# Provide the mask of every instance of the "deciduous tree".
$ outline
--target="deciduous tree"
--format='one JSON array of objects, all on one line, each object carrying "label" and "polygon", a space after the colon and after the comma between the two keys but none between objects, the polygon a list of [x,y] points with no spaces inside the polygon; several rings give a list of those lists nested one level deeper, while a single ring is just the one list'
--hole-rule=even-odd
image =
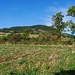
[{"label": "deciduous tree", "polygon": [[[73,6],[69,8],[67,12],[67,16],[71,16],[75,18],[75,6]],[[71,30],[74,35],[75,29],[75,22],[74,24],[71,20],[69,23],[69,25]]]},{"label": "deciduous tree", "polygon": [[64,21],[63,23],[64,14],[63,16],[61,12],[57,13],[55,14],[57,15],[53,15],[52,19],[54,28],[56,29],[56,33],[58,37],[58,39],[62,40],[61,39],[61,36],[62,32],[66,26],[65,23]]}]

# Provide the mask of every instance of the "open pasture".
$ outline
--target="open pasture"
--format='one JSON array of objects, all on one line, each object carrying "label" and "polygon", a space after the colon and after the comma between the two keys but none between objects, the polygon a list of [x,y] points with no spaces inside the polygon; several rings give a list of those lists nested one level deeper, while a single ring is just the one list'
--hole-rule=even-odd
[{"label": "open pasture", "polygon": [[[0,75],[3,73],[6,73],[10,71],[11,70],[17,70],[18,72],[23,71],[25,70],[23,69],[29,68],[27,69],[33,70],[34,68],[39,69],[39,70],[36,75],[55,75],[52,73],[59,72],[62,70],[75,70],[75,46],[71,45],[61,46],[62,45],[57,46],[59,45],[49,45],[51,46],[43,45],[32,45],[16,44],[6,44],[8,45],[3,44],[1,45],[0,46]],[[34,75],[36,74],[31,74],[33,75]],[[26,74],[29,75],[30,75],[30,74]]]}]

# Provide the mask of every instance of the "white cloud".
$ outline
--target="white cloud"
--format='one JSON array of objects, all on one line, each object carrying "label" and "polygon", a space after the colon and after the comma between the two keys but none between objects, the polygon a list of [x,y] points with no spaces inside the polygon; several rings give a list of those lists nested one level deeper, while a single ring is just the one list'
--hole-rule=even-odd
[{"label": "white cloud", "polygon": [[52,16],[51,15],[47,15],[47,17],[43,19],[45,24],[46,25],[51,26],[52,25],[51,20]]},{"label": "white cloud", "polygon": [[68,8],[66,7],[53,7],[51,6],[47,8],[46,12],[50,12],[50,15],[46,15],[48,16],[44,19],[44,23],[49,26],[52,25],[52,20],[51,20],[53,15],[54,15],[59,12],[63,12],[62,13],[64,16],[63,22],[64,20],[65,22],[70,20],[74,20],[73,19],[71,16],[67,16],[66,17]]}]

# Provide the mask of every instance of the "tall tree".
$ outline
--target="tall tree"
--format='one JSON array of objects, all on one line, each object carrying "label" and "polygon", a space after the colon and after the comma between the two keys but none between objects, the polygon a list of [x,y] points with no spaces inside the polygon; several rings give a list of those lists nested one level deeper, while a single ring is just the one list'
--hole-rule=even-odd
[{"label": "tall tree", "polygon": [[67,16],[70,16],[75,17],[75,6],[73,6],[69,8],[67,12]]},{"label": "tall tree", "polygon": [[[75,18],[75,6],[73,6],[69,8],[67,12],[67,16],[71,16]],[[69,22],[70,28],[73,34],[75,31],[75,23],[74,23],[71,21]]]},{"label": "tall tree", "polygon": [[63,16],[61,12],[57,13],[55,14],[57,15],[53,15],[52,19],[54,28],[56,29],[56,34],[58,35],[58,39],[62,40],[61,39],[61,35],[63,30],[64,30],[65,26],[65,22],[63,22],[64,14]]},{"label": "tall tree", "polygon": [[74,34],[75,32],[75,24],[74,21],[73,23],[71,19],[68,23],[68,25],[70,29],[72,32],[71,34]]}]

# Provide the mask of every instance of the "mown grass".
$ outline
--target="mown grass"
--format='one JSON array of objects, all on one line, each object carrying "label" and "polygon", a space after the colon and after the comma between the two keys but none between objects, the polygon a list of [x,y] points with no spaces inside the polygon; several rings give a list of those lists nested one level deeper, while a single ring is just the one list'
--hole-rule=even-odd
[{"label": "mown grass", "polygon": [[[56,45],[49,45],[51,46],[43,45],[38,45],[38,46],[19,44],[6,44],[8,45],[3,44],[1,45],[0,46],[0,75],[3,73],[6,73],[10,71],[11,70],[15,70],[19,72],[23,72],[21,71],[25,72],[26,70],[26,73],[30,73],[25,75],[30,75],[31,72],[32,74],[33,75],[55,75],[52,73],[59,72],[60,72],[61,69],[66,70],[75,70],[75,46],[73,45],[64,45],[66,46],[58,45],[60,46]],[[37,72],[37,74],[33,73],[36,72]],[[21,73],[20,75],[22,75]]]}]

